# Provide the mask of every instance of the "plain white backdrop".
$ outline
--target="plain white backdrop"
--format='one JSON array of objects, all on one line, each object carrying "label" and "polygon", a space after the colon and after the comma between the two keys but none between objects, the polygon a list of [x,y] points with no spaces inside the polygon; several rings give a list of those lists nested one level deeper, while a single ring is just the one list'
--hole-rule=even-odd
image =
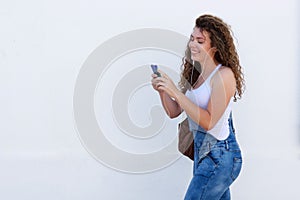
[{"label": "plain white backdrop", "polygon": [[[234,117],[237,134],[244,156],[244,164],[241,175],[232,187],[232,199],[253,200],[263,200],[300,199],[298,190],[300,177],[299,83],[299,4],[296,0],[278,1],[253,1],[247,2],[230,0],[226,1],[161,1],[157,0],[147,1],[97,1],[93,0],[59,1],[27,1],[13,0],[0,2],[0,86],[1,90],[0,117],[0,198],[8,200],[24,199],[65,200],[101,199],[122,200],[182,199],[192,174],[192,163],[187,159],[181,158],[169,166],[152,173],[142,174],[123,173],[112,169],[95,160],[86,150],[81,143],[77,133],[73,115],[73,95],[75,82],[82,65],[92,51],[104,42],[114,36],[125,32],[142,28],[157,28],[171,30],[189,36],[198,16],[205,13],[217,15],[230,24],[238,42],[237,47],[245,74],[247,88],[243,98],[234,106]],[[159,97],[149,88],[136,94],[135,102],[130,102],[129,109],[138,106],[142,110],[129,111],[133,121],[142,125],[149,123],[142,101],[152,104],[159,103]],[[134,150],[124,134],[107,136],[117,145],[129,151],[153,151],[162,140],[142,141],[146,149],[140,145]],[[154,58],[168,64],[178,72],[180,61],[170,56],[161,57]],[[177,135],[165,135],[162,141],[170,140]],[[114,73],[108,74],[103,81],[115,78]],[[115,124],[109,123],[105,126],[115,128]],[[119,63],[115,63],[115,69],[123,66]],[[129,59],[135,60],[138,54]],[[169,130],[176,131],[176,126]],[[169,121],[175,124],[176,120]]]}]

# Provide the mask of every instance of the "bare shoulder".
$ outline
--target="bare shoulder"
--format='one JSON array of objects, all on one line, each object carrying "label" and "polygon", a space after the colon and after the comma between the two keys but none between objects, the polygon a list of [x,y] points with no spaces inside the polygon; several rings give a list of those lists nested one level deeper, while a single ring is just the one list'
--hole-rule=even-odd
[{"label": "bare shoulder", "polygon": [[213,84],[215,83],[219,83],[223,85],[226,89],[231,91],[230,93],[235,91],[236,86],[236,82],[234,74],[230,67],[222,66],[218,71],[212,78],[213,80],[212,79]]},{"label": "bare shoulder", "polygon": [[234,74],[231,68],[230,67],[222,66],[221,68],[220,66],[219,72],[222,78],[228,79],[232,79],[235,83],[235,79]]}]

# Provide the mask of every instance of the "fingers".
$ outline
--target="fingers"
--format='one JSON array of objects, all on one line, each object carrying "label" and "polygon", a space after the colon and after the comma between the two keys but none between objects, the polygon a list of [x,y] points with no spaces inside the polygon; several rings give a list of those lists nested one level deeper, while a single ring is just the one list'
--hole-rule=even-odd
[{"label": "fingers", "polygon": [[157,78],[158,77],[157,74],[152,74],[152,76],[151,74],[152,78]]},{"label": "fingers", "polygon": [[151,81],[152,85],[155,90],[159,90],[159,87],[165,83],[160,79],[162,78],[158,77],[156,78],[152,76],[153,78]]},{"label": "fingers", "polygon": [[166,79],[162,77],[158,77],[155,73],[154,75],[153,73],[151,81],[153,83],[164,82],[165,80]]},{"label": "fingers", "polygon": [[165,85],[166,83],[164,81],[156,80],[158,79],[153,79],[152,84],[156,86],[154,87],[157,87],[161,85]]},{"label": "fingers", "polygon": [[165,76],[159,77],[155,74],[150,75],[152,76],[152,81],[155,81],[153,80],[157,81],[161,81],[166,82],[167,80],[167,78]]},{"label": "fingers", "polygon": [[154,74],[151,74],[152,79],[151,81],[152,85],[155,90],[162,91],[166,90],[168,83],[169,79],[168,75],[161,70],[159,69],[158,71],[161,75],[161,77],[158,77],[158,75],[153,73]]},{"label": "fingers", "polygon": [[[157,71],[160,73],[162,78],[170,79],[169,78],[169,77],[166,73],[159,69]],[[153,73],[151,76],[154,78],[161,78],[159,77],[158,76],[158,75]]]},{"label": "fingers", "polygon": [[162,76],[163,77],[169,79],[168,75],[164,72],[162,70],[158,69],[158,71]]}]

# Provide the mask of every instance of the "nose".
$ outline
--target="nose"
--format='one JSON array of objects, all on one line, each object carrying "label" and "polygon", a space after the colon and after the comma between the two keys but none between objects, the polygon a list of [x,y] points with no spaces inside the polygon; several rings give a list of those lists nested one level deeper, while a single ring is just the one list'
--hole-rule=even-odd
[{"label": "nose", "polygon": [[199,51],[201,49],[200,44],[195,41],[190,41],[189,43],[189,47],[191,51]]},{"label": "nose", "polygon": [[196,42],[191,40],[189,43],[189,47],[191,48],[195,48],[196,47],[195,43]]}]

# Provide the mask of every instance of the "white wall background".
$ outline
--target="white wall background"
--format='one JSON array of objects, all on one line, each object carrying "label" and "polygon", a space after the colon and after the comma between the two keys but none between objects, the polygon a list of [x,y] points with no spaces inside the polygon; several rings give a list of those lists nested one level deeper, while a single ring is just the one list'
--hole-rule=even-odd
[{"label": "white wall background", "polygon": [[[253,200],[264,200],[299,199],[300,162],[299,139],[299,44],[299,5],[296,0],[278,1],[196,1],[140,1],[136,0],[126,1],[97,1],[93,0],[59,1],[27,1],[14,0],[0,2],[0,78],[1,98],[0,109],[0,198],[8,200],[24,199],[73,199],[102,199],[123,200],[182,199],[191,176],[192,164],[183,157],[168,167],[152,173],[136,175],[118,172],[103,165],[94,159],[82,146],[75,129],[72,102],[75,81],[82,64],[92,51],[109,38],[124,32],[146,27],[172,30],[188,36],[192,29],[196,16],[205,13],[212,13],[222,18],[231,25],[239,44],[238,49],[245,72],[247,87],[244,97],[235,107],[234,115],[239,139],[244,155],[244,166],[241,175],[232,187],[232,199]],[[153,98],[153,92],[146,98]]]}]

